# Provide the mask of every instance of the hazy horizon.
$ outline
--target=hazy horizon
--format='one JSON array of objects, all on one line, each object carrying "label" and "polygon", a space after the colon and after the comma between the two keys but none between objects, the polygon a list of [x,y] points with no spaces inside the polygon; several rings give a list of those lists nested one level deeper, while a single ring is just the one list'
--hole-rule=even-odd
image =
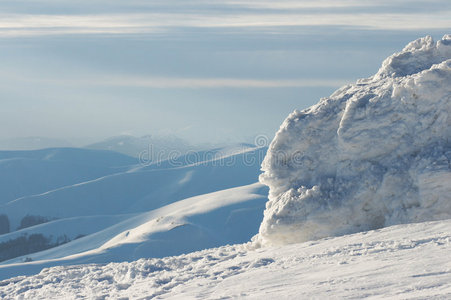
[{"label": "hazy horizon", "polygon": [[0,140],[30,137],[40,137],[62,140],[77,146],[124,134],[139,136],[147,135],[176,136],[195,144],[249,142],[254,137],[262,134],[272,137],[288,114],[294,110],[307,108],[343,85],[374,74],[385,57],[402,49],[409,41],[431,34],[436,40],[449,33],[451,5],[450,1],[373,1],[369,4],[358,1],[225,1],[219,3],[172,1],[162,3],[158,1],[87,1],[57,3],[49,0],[26,1],[5,1],[0,11],[0,53],[3,58],[1,81]]}]

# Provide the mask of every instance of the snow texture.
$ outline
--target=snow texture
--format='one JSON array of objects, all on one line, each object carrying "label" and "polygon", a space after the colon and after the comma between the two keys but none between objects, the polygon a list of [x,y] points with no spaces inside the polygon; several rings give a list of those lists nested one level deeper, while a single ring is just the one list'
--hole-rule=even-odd
[{"label": "snow texture", "polygon": [[402,51],[387,58],[376,75],[339,89],[328,98],[324,98],[317,104],[303,111],[295,111],[284,121],[271,144],[262,166],[264,172],[259,180],[270,187],[269,199],[259,233],[254,239],[257,244],[266,245],[299,242],[375,229],[396,224],[451,218],[451,35],[446,35],[436,43],[429,36],[409,43]]},{"label": "snow texture", "polygon": [[33,276],[22,276],[0,281],[0,298],[5,299],[190,299],[327,299],[360,299],[370,297],[378,299],[449,299],[451,295],[451,264],[449,258],[451,247],[451,220],[395,226],[378,230],[299,244],[270,247],[249,250],[247,245],[225,246],[173,257],[142,259],[133,262],[111,263],[104,265],[95,264],[47,268]]}]

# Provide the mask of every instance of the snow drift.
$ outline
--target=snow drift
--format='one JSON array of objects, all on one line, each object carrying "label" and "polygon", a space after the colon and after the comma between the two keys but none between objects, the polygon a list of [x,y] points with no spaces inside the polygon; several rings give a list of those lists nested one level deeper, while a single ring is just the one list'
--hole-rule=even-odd
[{"label": "snow drift", "polygon": [[324,98],[317,104],[303,111],[295,111],[284,121],[271,144],[262,166],[263,172],[259,180],[270,187],[269,199],[259,233],[254,239],[260,244],[283,244],[351,233],[397,224],[451,218],[451,35],[446,35],[436,44],[430,36],[409,43],[402,51],[387,58],[376,75],[341,88],[328,98]]},{"label": "snow drift", "polygon": [[[451,247],[451,220],[394,226],[375,231],[354,234],[336,238],[279,247],[266,247],[257,251],[248,251],[242,244],[204,250],[183,255],[106,264],[87,264],[46,268],[39,273],[31,276],[21,276],[0,281],[0,299],[7,299],[150,299],[339,299],[451,299],[451,262],[449,258]],[[22,264],[23,269],[31,264]]]}]

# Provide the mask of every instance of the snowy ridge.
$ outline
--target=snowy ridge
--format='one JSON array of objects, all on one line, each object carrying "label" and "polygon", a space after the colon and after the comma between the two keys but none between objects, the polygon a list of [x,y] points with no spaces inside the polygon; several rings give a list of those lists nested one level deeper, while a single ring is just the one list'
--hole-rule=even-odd
[{"label": "snowy ridge", "polygon": [[376,75],[340,89],[328,98],[323,98],[318,104],[303,111],[295,111],[284,121],[271,144],[262,166],[263,172],[259,180],[270,187],[269,200],[259,234],[254,240],[261,244],[276,244],[297,242],[373,229],[395,224],[451,218],[451,34],[436,43],[429,36],[410,43],[403,50],[386,59]]}]

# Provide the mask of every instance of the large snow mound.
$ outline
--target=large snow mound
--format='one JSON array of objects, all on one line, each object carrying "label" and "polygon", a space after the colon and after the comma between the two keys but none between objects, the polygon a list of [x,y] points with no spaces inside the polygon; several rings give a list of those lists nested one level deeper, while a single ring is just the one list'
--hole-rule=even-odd
[{"label": "large snow mound", "polygon": [[271,144],[262,166],[263,172],[259,180],[270,187],[269,199],[260,229],[255,241],[263,245],[291,243],[363,231],[397,224],[451,218],[451,35],[446,35],[436,44],[430,36],[409,43],[402,51],[387,58],[376,75],[341,88],[328,98],[324,98],[317,104],[303,111],[295,111],[284,121]]}]

